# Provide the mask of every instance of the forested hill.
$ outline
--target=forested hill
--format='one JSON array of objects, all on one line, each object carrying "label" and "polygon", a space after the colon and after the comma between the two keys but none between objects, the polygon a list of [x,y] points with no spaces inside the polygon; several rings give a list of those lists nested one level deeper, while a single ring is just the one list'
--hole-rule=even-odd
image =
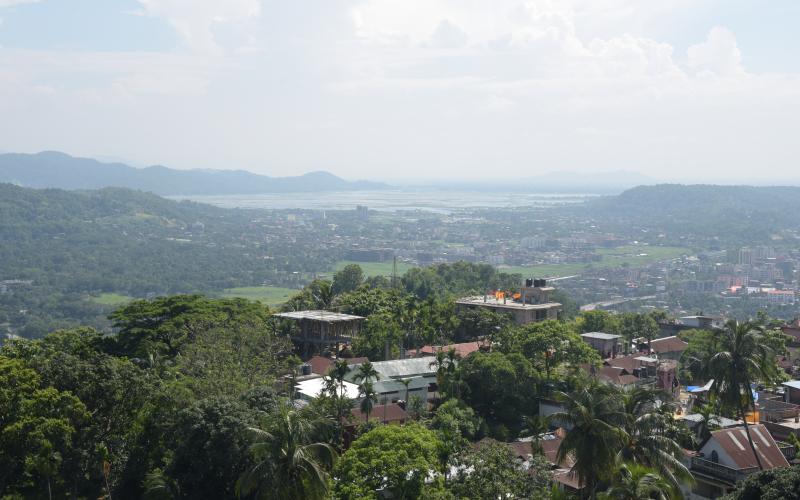
[{"label": "forested hill", "polygon": [[640,186],[625,191],[617,196],[605,198],[596,201],[595,206],[610,212],[622,213],[632,211],[644,216],[697,215],[718,215],[732,211],[736,212],[747,211],[784,213],[790,216],[800,210],[800,187],[771,187],[662,184],[651,186]]},{"label": "forested hill", "polygon": [[363,181],[350,182],[327,172],[320,171],[294,177],[268,177],[240,170],[213,171],[207,170],[176,170],[161,166],[153,166],[145,168],[136,168],[120,163],[102,163],[93,159],[73,157],[59,152],[44,152],[36,154],[0,154],[0,181],[33,188],[88,189],[98,189],[108,187],[120,187],[145,191],[163,195],[209,195],[333,191],[344,191],[388,188],[385,184]]},{"label": "forested hill", "polygon": [[641,186],[627,190],[618,195],[596,199],[578,208],[607,223],[638,224],[648,227],[650,231],[663,231],[668,234],[676,234],[675,229],[680,226],[682,234],[692,233],[699,239],[705,236],[712,237],[722,242],[748,244],[761,239],[769,239],[777,233],[796,230],[800,224],[796,214],[800,212],[800,187],[771,187],[663,184],[651,186]]},{"label": "forested hill", "polygon": [[36,190],[0,183],[0,282],[8,280],[32,281],[30,285],[15,286],[0,295],[0,335],[3,323],[10,323],[12,331],[27,335],[37,335],[63,324],[61,320],[80,320],[91,323],[87,318],[101,318],[105,315],[90,298],[105,293],[113,293],[135,297],[176,293],[219,291],[230,287],[257,284],[274,279],[280,268],[303,271],[310,265],[333,266],[326,256],[297,251],[277,245],[266,248],[263,225],[258,222],[259,212],[223,209],[201,204],[167,200],[151,194],[116,188],[91,191]]}]

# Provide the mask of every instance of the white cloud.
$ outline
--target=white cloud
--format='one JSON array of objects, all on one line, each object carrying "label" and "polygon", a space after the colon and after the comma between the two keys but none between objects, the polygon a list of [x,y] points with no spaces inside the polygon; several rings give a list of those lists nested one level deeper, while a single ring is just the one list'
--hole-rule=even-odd
[{"label": "white cloud", "polygon": [[22,4],[37,3],[41,1],[42,0],[0,0],[0,8],[12,6]]},{"label": "white cloud", "polygon": [[464,30],[454,23],[445,19],[438,24],[429,41],[429,46],[436,48],[442,48],[446,49],[461,48],[465,47],[469,38],[467,34]]},{"label": "white cloud", "polygon": [[207,52],[213,52],[218,51],[220,47],[218,38],[215,32],[218,27],[228,24],[232,24],[241,27],[243,23],[258,17],[261,12],[261,4],[259,0],[137,0],[142,6],[145,15],[164,18],[170,23],[181,37],[188,47],[195,50]]},{"label": "white cloud", "polygon": [[698,72],[708,71],[720,76],[732,76],[741,75],[745,72],[741,62],[741,53],[738,47],[735,35],[728,29],[724,27],[715,27],[710,30],[705,41],[689,47],[687,51],[689,67]]},{"label": "white cloud", "polygon": [[78,153],[121,156],[147,163],[202,167],[242,167],[279,175],[327,167],[345,176],[378,178],[387,169],[413,176],[482,177],[488,171],[523,168],[595,170],[640,169],[657,178],[660,172],[689,177],[705,171],[721,175],[756,164],[765,168],[793,164],[800,148],[792,135],[800,109],[800,76],[745,73],[734,34],[722,28],[712,29],[706,40],[690,48],[687,63],[676,57],[674,47],[647,29],[671,9],[693,9],[694,2],[684,1],[593,0],[464,2],[460,0],[239,0],[221,1],[140,0],[148,15],[166,18],[180,31],[188,49],[165,53],[83,53],[0,49],[0,102],[0,115],[23,117],[0,122],[0,150],[60,148]]}]

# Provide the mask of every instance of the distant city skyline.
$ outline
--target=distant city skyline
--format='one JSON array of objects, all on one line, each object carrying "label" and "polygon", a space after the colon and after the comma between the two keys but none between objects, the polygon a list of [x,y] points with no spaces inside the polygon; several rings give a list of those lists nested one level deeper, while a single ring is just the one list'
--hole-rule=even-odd
[{"label": "distant city skyline", "polygon": [[242,169],[269,176],[291,176],[322,169],[345,178],[414,183],[532,178],[551,172],[576,172],[577,180],[606,172],[633,171],[657,182],[800,184],[796,166],[800,145],[795,136],[800,124],[800,37],[794,25],[800,14],[797,1],[691,0],[644,2],[633,0],[580,0],[467,2],[451,0],[192,0],[0,0],[0,150],[10,152],[63,151],[72,155],[175,168]]}]

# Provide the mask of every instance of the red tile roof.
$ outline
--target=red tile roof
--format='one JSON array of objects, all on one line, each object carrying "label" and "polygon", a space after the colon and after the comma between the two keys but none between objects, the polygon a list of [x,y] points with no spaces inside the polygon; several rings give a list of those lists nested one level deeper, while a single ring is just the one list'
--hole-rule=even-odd
[{"label": "red tile roof", "polygon": [[[321,375],[325,375],[333,364],[335,360],[320,356],[314,356],[307,361],[306,363],[310,365],[313,373]],[[365,357],[361,357],[357,358],[340,358],[347,361],[349,366],[363,363],[369,359]]]},{"label": "red tile roof", "polygon": [[795,344],[800,343],[800,328],[793,326],[787,326],[781,328],[784,334],[788,335],[792,338],[790,342]]},{"label": "red tile roof", "polygon": [[653,363],[646,363],[635,358],[640,357],[646,356],[640,353],[636,353],[632,355],[608,359],[604,361],[604,365],[619,368],[623,368],[629,372],[627,373],[633,373],[634,369],[644,366],[653,366]]},{"label": "red tile roof", "polygon": [[305,363],[310,364],[312,373],[323,375],[327,373],[328,369],[332,366],[333,362],[330,358],[319,356],[315,356],[311,358]]},{"label": "red tile roof", "polygon": [[663,354],[667,353],[682,352],[686,350],[688,343],[675,336],[671,337],[668,337],[652,340],[650,345],[652,350],[657,353]]},{"label": "red tile roof", "polygon": [[440,351],[449,352],[450,349],[455,349],[456,353],[462,358],[463,358],[474,352],[478,351],[482,347],[490,345],[484,342],[468,342],[466,343],[462,343],[438,346],[430,345],[423,346],[418,350],[409,350],[407,353],[409,357],[413,357],[429,355],[434,355]]},{"label": "red tile roof", "polygon": [[[745,469],[759,466],[750,446],[744,427],[733,427],[726,429],[714,431],[711,438],[717,441],[722,449],[728,454],[735,463],[738,469]],[[765,470],[780,467],[789,467],[788,462],[778,447],[775,441],[762,423],[750,426],[750,434]]]}]

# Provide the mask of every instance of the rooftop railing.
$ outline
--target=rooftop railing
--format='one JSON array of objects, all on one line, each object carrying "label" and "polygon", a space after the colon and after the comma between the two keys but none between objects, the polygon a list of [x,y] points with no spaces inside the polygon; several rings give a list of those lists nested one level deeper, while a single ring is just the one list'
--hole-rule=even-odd
[{"label": "rooftop railing", "polygon": [[759,471],[759,467],[753,467],[741,469],[736,469],[699,457],[693,457],[691,460],[691,470],[708,475],[721,480],[732,485],[744,479],[751,474]]}]

